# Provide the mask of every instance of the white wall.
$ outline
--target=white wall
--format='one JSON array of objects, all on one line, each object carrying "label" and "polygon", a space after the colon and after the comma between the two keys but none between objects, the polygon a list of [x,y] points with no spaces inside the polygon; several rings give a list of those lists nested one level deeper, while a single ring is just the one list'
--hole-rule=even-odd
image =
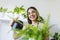
[{"label": "white wall", "polygon": [[[13,35],[12,37],[13,34],[13,30],[12,32],[10,25],[9,27],[9,22],[11,21],[6,20],[8,21],[4,20],[0,20],[1,21],[0,24],[0,40],[13,40]],[[11,31],[10,32],[10,30],[11,30]]]},{"label": "white wall", "polygon": [[[56,24],[50,31],[52,32],[50,33],[59,32],[60,30],[60,17],[59,19],[60,15],[60,0],[0,0],[0,6],[4,6],[2,7],[7,8],[11,10],[16,6],[19,6],[24,5],[24,6],[26,9],[31,6],[35,6],[38,10],[39,11],[41,16],[45,19],[46,19],[48,13],[52,14],[51,15],[50,20],[50,24]],[[7,25],[7,23],[5,27],[9,26]],[[5,31],[7,30],[2,29]],[[2,23],[2,25],[3,25],[3,24]],[[0,29],[1,29],[1,28],[0,27]],[[7,29],[8,29],[8,28],[7,27]]]}]

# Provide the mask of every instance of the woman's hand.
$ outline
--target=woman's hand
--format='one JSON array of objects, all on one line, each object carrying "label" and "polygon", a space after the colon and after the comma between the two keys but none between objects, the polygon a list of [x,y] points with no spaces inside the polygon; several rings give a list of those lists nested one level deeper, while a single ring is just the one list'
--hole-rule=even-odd
[{"label": "woman's hand", "polygon": [[10,25],[11,27],[14,23],[14,22],[18,20],[18,17],[15,18],[10,21]]},{"label": "woman's hand", "polygon": [[11,20],[9,25],[12,26],[15,21],[13,20]]}]

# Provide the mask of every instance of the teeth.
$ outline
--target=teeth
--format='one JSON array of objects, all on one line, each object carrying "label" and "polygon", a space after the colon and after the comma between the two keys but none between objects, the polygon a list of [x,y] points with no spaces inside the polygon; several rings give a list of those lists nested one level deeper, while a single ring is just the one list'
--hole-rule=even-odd
[{"label": "teeth", "polygon": [[34,18],[36,16],[31,16],[31,18]]}]

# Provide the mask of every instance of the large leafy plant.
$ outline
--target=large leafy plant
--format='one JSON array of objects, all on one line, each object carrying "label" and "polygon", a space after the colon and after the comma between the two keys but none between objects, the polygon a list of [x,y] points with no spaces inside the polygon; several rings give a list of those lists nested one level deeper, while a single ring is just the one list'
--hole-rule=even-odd
[{"label": "large leafy plant", "polygon": [[[49,19],[50,16],[48,16],[47,20],[44,21],[44,25],[42,26],[43,27],[38,30],[38,28],[33,26],[30,24],[29,24],[25,27],[28,27],[24,30],[14,30],[18,33],[14,36],[16,37],[23,36],[24,34],[27,39],[28,40],[31,38],[33,38],[35,40],[46,40],[47,35],[50,35],[49,34],[49,29],[53,26],[49,27],[49,21],[50,17]],[[24,37],[23,39],[25,39]],[[48,37],[49,37],[50,36],[48,36]],[[20,38],[20,40],[21,40],[21,39]]]}]

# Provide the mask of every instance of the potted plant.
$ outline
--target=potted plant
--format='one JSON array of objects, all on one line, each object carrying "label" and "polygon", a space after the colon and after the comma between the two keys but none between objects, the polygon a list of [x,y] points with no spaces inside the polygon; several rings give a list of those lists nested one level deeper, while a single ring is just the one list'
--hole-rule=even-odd
[{"label": "potted plant", "polygon": [[50,40],[60,40],[60,34],[57,32],[55,32],[53,36],[53,39]]}]

